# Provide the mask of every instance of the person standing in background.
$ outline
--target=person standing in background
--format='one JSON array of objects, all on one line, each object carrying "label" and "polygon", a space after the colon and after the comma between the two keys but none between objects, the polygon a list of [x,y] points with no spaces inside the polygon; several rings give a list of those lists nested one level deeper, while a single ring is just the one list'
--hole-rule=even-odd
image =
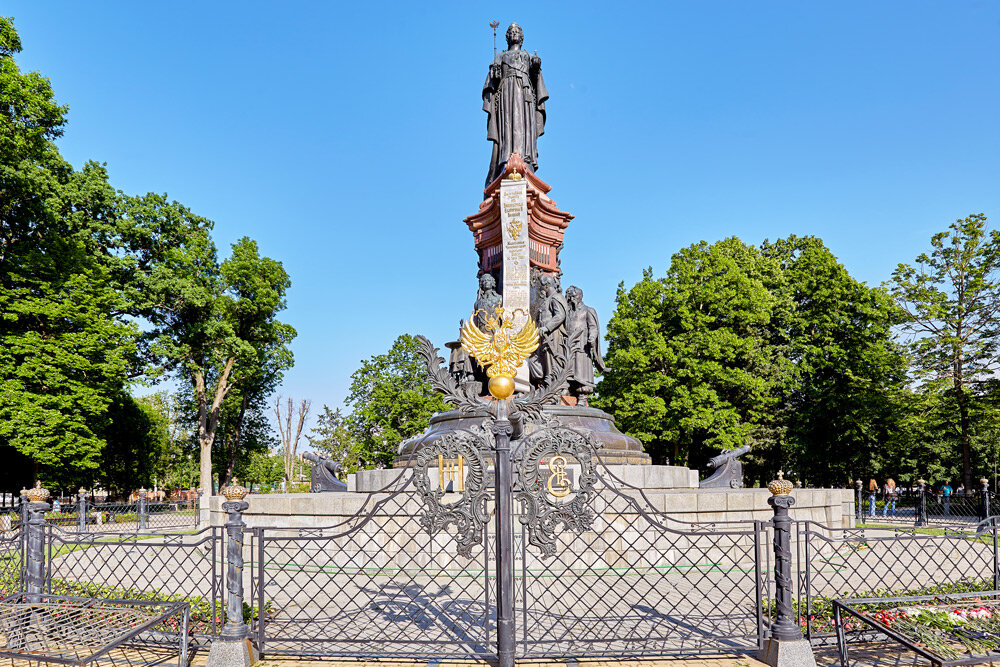
[{"label": "person standing in background", "polygon": [[891,503],[891,516],[896,517],[896,506],[898,495],[898,490],[893,479],[888,478],[884,488],[884,498],[883,517],[886,517]]},{"label": "person standing in background", "polygon": [[869,496],[869,517],[875,517],[876,497],[879,487],[875,478],[871,478],[868,486]]}]

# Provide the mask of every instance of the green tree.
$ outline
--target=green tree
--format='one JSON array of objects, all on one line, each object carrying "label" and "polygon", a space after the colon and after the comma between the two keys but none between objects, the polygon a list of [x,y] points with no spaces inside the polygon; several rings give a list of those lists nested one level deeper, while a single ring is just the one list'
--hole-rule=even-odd
[{"label": "green tree", "polygon": [[880,287],[872,288],[854,279],[818,237],[791,237],[762,245],[762,253],[778,262],[782,273],[780,300],[792,304],[773,319],[772,343],[790,360],[795,374],[783,397],[780,418],[785,427],[785,446],[770,467],[793,467],[797,474],[814,484],[841,484],[857,475],[880,475],[897,463],[891,452],[898,448],[903,431],[906,379],[906,356],[893,339],[893,328],[903,318],[889,293]]},{"label": "green tree", "polygon": [[962,481],[966,488],[972,488],[972,463],[975,426],[972,415],[983,408],[982,399],[986,383],[991,380],[998,368],[997,351],[998,316],[1000,309],[1000,232],[987,229],[986,215],[974,214],[950,224],[948,231],[937,233],[931,237],[931,251],[917,257],[915,266],[901,263],[893,273],[890,290],[905,313],[902,329],[908,334],[915,378],[924,392],[939,392],[948,399],[953,413],[952,422],[958,435]]},{"label": "green tree", "polygon": [[[251,402],[261,401],[280,378],[280,372],[292,365],[292,355],[286,346],[295,336],[294,328],[277,320],[277,313],[286,308],[285,294],[291,282],[279,261],[260,256],[256,242],[245,237],[233,244],[231,256],[220,264],[208,233],[212,223],[191,214],[186,208],[161,198],[146,197],[131,210],[136,229],[160,228],[159,236],[151,235],[150,273],[143,286],[141,311],[155,327],[150,334],[148,347],[154,358],[163,359],[165,368],[178,372],[191,386],[197,418],[196,427],[199,450],[199,485],[206,496],[213,492],[213,445],[222,420],[229,414],[228,433],[237,444],[246,440],[242,430]],[[241,398],[230,412],[226,399],[237,387]],[[163,228],[174,230],[175,244],[163,243]],[[228,450],[225,460],[235,466],[235,456]]]},{"label": "green tree", "polygon": [[157,419],[166,425],[166,442],[157,454],[153,470],[154,481],[163,489],[188,488],[194,486],[198,471],[196,442],[193,436],[193,420],[181,394],[163,391],[137,398],[138,402],[144,404],[157,414]]},{"label": "green tree", "polygon": [[598,405],[611,411],[624,429],[643,441],[655,462],[664,462],[669,454],[676,464],[699,464],[710,455],[709,448],[726,450],[772,438],[768,418],[789,372],[784,359],[772,351],[769,328],[773,314],[780,306],[771,288],[782,278],[777,263],[738,239],[730,238],[711,245],[702,242],[676,253],[664,279],[654,279],[650,268],[641,282],[629,290],[619,286],[616,309],[608,325],[608,370],[598,388]]},{"label": "green tree", "polygon": [[449,409],[442,397],[433,390],[426,373],[426,368],[417,353],[416,339],[412,335],[405,334],[398,337],[386,354],[376,355],[362,362],[361,367],[352,374],[352,381],[345,404],[352,410],[348,418],[351,433],[360,451],[360,458],[365,467],[390,466],[402,440],[425,431],[432,415]]},{"label": "green tree", "polygon": [[137,328],[120,317],[124,304],[112,278],[120,242],[116,219],[117,197],[102,166],[90,162],[77,172],[61,158],[53,142],[62,134],[66,109],[56,102],[49,82],[37,73],[21,73],[13,58],[22,48],[11,19],[0,17],[0,266],[0,439],[57,475],[68,466],[93,471],[100,463],[108,408],[123,389],[134,351]]},{"label": "green tree", "polygon": [[236,471],[242,481],[249,486],[251,491],[259,492],[265,488],[269,490],[274,488],[280,484],[283,478],[283,464],[282,457],[266,451],[253,451],[244,463],[239,466]]},{"label": "green tree", "polygon": [[[156,465],[162,454],[169,446],[168,424],[164,415],[150,402],[135,398],[123,391],[109,407],[109,423],[103,434],[107,443],[101,453],[101,464],[97,478],[101,485],[118,496],[125,495],[142,487],[151,489],[154,482]],[[69,469],[70,475],[76,471]]]},{"label": "green tree", "polygon": [[[369,462],[365,460],[364,453],[360,444],[353,435],[350,427],[348,418],[343,415],[340,409],[332,410],[324,404],[322,413],[317,416],[316,424],[310,434],[306,436],[313,448],[332,460],[340,463],[345,473],[352,473],[365,468]],[[374,465],[375,461],[371,461],[369,465]]]}]

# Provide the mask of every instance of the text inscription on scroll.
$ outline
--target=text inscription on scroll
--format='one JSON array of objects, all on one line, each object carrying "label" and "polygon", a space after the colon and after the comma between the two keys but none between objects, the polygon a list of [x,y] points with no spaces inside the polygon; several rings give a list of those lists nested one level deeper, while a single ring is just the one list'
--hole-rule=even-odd
[{"label": "text inscription on scroll", "polygon": [[[530,266],[528,236],[527,185],[525,180],[504,179],[501,183],[500,198],[502,241],[503,281],[502,302],[505,312],[514,315],[513,330],[518,332],[524,324],[530,311]],[[518,370],[516,381],[526,387],[528,380],[527,364],[523,363]]]}]

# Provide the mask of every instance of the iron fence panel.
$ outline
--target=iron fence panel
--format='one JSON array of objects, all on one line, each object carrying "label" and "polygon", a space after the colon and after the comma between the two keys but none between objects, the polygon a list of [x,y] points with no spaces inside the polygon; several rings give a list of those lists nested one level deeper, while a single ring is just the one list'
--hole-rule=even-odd
[{"label": "iron fence panel", "polygon": [[826,615],[833,597],[869,597],[993,590],[1000,574],[998,570],[996,520],[991,519],[967,529],[897,529],[835,528],[809,521],[798,522],[798,535],[802,542],[800,571],[804,571],[805,590],[799,596],[799,615],[809,639],[832,636]]},{"label": "iron fence panel", "polygon": [[266,654],[421,657],[492,655],[490,625],[490,564],[483,544],[472,546],[470,558],[459,554],[450,529],[431,536],[421,524],[421,502],[413,487],[414,468],[401,468],[397,477],[379,493],[343,497],[345,504],[357,499],[356,512],[333,526],[318,528],[282,529],[269,528],[259,530],[255,589],[265,618],[256,636]]},{"label": "iron fence panel", "polygon": [[[984,519],[983,514],[984,504],[981,490],[953,494],[948,497],[928,490],[923,493],[926,512],[926,520],[929,525],[957,525],[972,528]],[[874,504],[871,500],[871,495],[867,491],[860,493],[860,504],[857,516],[862,524],[887,524],[891,525],[904,524],[912,525],[919,522],[921,494],[919,490],[903,489],[895,503],[887,502],[882,493],[876,494]],[[997,494],[988,491],[990,508],[997,508]]]},{"label": "iron fence panel", "polygon": [[579,533],[565,529],[557,535],[554,555],[546,558],[528,542],[527,528],[520,526],[517,569],[521,580],[515,604],[519,607],[517,632],[522,656],[601,656],[682,654],[709,651],[754,651],[765,633],[761,601],[766,583],[763,571],[768,543],[762,522],[683,523],[666,516],[670,495],[649,496],[616,478],[604,465],[597,463],[598,486],[591,505],[596,517],[588,529]]},{"label": "iron fence panel", "polygon": [[197,500],[189,501],[148,501],[146,510],[147,514],[147,524],[150,529],[168,529],[175,528],[180,529],[193,527],[197,525],[198,521]]},{"label": "iron fence panel", "polygon": [[[177,501],[156,501],[148,500],[145,504],[144,517],[139,503],[87,503],[84,525],[87,531],[104,533],[111,532],[127,532],[175,530],[188,530],[196,528],[198,524],[197,500]],[[46,521],[69,529],[79,523],[78,505],[69,506],[64,505],[59,517],[48,516]]]},{"label": "iron fence panel", "polygon": [[57,526],[47,526],[45,531],[48,593],[96,598],[186,601],[191,605],[191,627],[194,634],[204,636],[216,635],[224,616],[224,536],[220,527],[210,527],[184,534],[82,533],[63,529]]},{"label": "iron fence panel", "polygon": [[24,589],[24,555],[25,543],[23,537],[23,531],[19,528],[0,532],[0,596],[11,595]]}]

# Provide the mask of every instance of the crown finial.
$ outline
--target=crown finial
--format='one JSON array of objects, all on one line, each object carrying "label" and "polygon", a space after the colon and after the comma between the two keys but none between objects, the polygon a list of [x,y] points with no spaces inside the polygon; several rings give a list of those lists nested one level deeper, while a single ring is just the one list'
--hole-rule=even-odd
[{"label": "crown finial", "polygon": [[779,470],[777,473],[777,478],[767,485],[768,490],[771,492],[773,496],[788,495],[792,492],[793,486],[791,482],[784,479],[784,472]]},{"label": "crown finial", "polygon": [[248,493],[248,489],[238,485],[232,484],[234,485],[229,485],[223,488],[221,492],[224,497],[229,501],[238,501],[243,500]]},{"label": "crown finial", "polygon": [[38,481],[35,487],[29,490],[25,494],[29,501],[35,503],[40,502],[44,502],[48,499],[50,495],[49,491],[41,487],[40,481]]}]

